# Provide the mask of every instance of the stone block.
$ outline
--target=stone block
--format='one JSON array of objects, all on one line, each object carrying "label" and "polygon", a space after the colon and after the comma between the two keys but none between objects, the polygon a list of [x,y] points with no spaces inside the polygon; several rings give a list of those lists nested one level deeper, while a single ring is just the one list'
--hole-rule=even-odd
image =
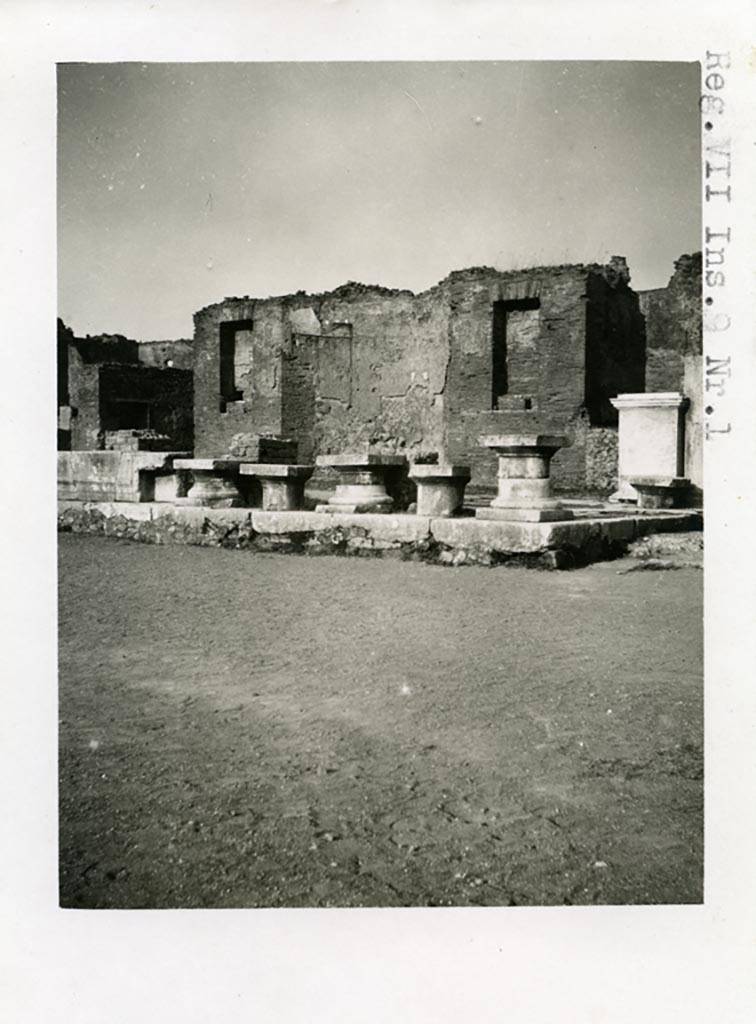
[{"label": "stone block", "polygon": [[323,467],[340,468],[352,468],[393,467],[405,465],[407,461],[404,455],[399,455],[365,451],[361,452],[334,454],[324,454],[316,457],[316,464]]},{"label": "stone block", "polygon": [[324,512],[362,513],[369,512],[391,512],[395,504],[386,487],[386,475],[406,465],[406,458],[400,455],[379,453],[366,448],[350,453],[320,455],[315,459],[318,466],[335,469],[338,474],[338,482],[335,491],[326,505],[318,505],[315,511]]},{"label": "stone block", "polygon": [[417,486],[417,514],[432,516],[452,516],[459,512],[463,505],[465,488],[471,477],[470,467],[465,465],[443,464],[417,464],[412,466],[409,477]]},{"label": "stone block", "polygon": [[58,452],[58,498],[88,501],[151,501],[154,494],[154,480],[156,475],[172,471],[174,462],[187,453],[95,451]]},{"label": "stone block", "polygon": [[530,554],[544,550],[548,547],[551,527],[549,523],[529,523],[498,521],[485,521],[469,518],[432,518],[430,525],[431,534],[435,540],[452,548],[466,549],[470,548],[507,554],[518,553]]},{"label": "stone block", "polygon": [[574,518],[574,511],[560,506],[553,508],[525,507],[513,508],[486,507],[476,509],[475,517],[480,520],[520,522],[547,522],[566,521]]},{"label": "stone block", "polygon": [[246,502],[238,485],[241,464],[240,460],[232,459],[198,458],[176,459],[174,469],[190,471],[193,481],[186,496],[176,499],[179,504],[194,505],[217,508],[245,507]]},{"label": "stone block", "polygon": [[552,448],[556,451],[569,444],[569,440],[565,435],[534,433],[511,433],[507,434],[484,435],[479,438],[479,444],[483,447],[493,448],[498,451],[507,451],[512,450],[512,454],[518,454],[523,449],[548,449]]},{"label": "stone block", "polygon": [[246,463],[267,464],[296,464],[298,446],[296,440],[289,438],[284,438],[254,434],[241,433],[234,435],[229,445],[228,453],[232,458],[239,459]]},{"label": "stone block", "polygon": [[630,477],[682,477],[684,472],[684,454],[685,450],[684,427],[688,400],[679,392],[662,392],[658,393],[622,394],[611,400],[612,404],[619,412],[619,444],[618,489],[610,497],[610,501],[638,501],[638,493],[630,482]]},{"label": "stone block", "polygon": [[176,473],[168,474],[157,474],[154,476],[153,495],[152,499],[156,502],[172,502],[183,496],[183,490],[180,475]]},{"label": "stone block", "polygon": [[262,506],[264,510],[291,511],[301,509],[304,504],[304,492],[305,484],[312,474],[315,467],[308,465],[273,464],[242,464],[241,475],[255,477],[260,481],[262,488]]},{"label": "stone block", "polygon": [[632,476],[628,481],[638,494],[638,507],[642,509],[658,509],[679,507],[684,501],[690,490],[690,482],[687,478],[673,477],[640,477]]}]

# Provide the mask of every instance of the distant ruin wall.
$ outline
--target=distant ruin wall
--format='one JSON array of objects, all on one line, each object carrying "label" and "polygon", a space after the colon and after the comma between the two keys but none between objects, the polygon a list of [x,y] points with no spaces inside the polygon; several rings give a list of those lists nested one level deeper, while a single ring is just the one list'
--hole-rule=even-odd
[{"label": "distant ruin wall", "polygon": [[95,450],[99,447],[100,419],[100,368],[98,364],[84,364],[73,346],[69,351],[69,401],[71,410],[70,427],[70,447],[74,450]]},{"label": "distant ruin wall", "polygon": [[685,375],[685,355],[701,356],[702,350],[702,274],[701,253],[681,256],[675,263],[675,270],[666,288],[639,293],[640,307],[645,319],[647,358],[645,388],[646,392],[682,391]]},{"label": "distant ruin wall", "polygon": [[191,451],[193,440],[192,372],[185,370],[165,370],[121,363],[83,364],[73,348],[70,355],[69,390],[71,414],[71,428],[70,447],[75,451],[93,451],[103,448],[105,432],[129,429],[150,429],[169,437],[175,450]]},{"label": "distant ruin wall", "polygon": [[119,364],[105,364],[100,367],[99,403],[101,432],[129,429],[149,429],[169,438],[174,450],[191,451],[193,441],[193,385],[191,371]]},{"label": "distant ruin wall", "polygon": [[193,344],[191,340],[179,339],[178,340],[152,341],[143,341],[138,344],[138,356],[140,363],[146,366],[164,368],[185,369],[189,370],[193,369]]}]

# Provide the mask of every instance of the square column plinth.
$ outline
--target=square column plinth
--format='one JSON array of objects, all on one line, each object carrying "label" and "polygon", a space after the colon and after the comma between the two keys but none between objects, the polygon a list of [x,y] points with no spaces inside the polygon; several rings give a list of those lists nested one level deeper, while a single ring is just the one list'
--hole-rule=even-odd
[{"label": "square column plinth", "polygon": [[638,495],[638,508],[643,509],[659,509],[679,507],[687,496],[690,488],[690,480],[679,477],[670,478],[658,477],[631,477],[630,482]]},{"label": "square column plinth", "polygon": [[259,479],[262,486],[262,509],[268,511],[296,511],[304,508],[304,490],[306,481],[310,478],[315,468],[310,465],[264,464],[243,464],[240,471],[243,476],[250,476]]},{"label": "square column plinth", "polygon": [[338,513],[391,512],[394,504],[386,489],[385,478],[387,472],[406,465],[405,456],[363,452],[352,454],[322,455],[316,457],[316,465],[336,470],[339,479],[334,494],[326,504],[318,505],[315,511]]},{"label": "square column plinth", "polygon": [[416,515],[451,517],[462,509],[465,488],[471,477],[470,466],[443,464],[414,464],[409,473],[409,478],[417,484],[417,496]]},{"label": "square column plinth", "polygon": [[221,508],[244,507],[246,503],[238,485],[238,479],[241,464],[239,460],[203,458],[199,459],[176,459],[173,467],[178,470],[188,470],[192,473],[193,482],[185,497],[175,499],[177,504]]},{"label": "square column plinth", "polygon": [[498,492],[490,507],[476,510],[476,518],[526,522],[542,522],[568,520],[574,518],[574,513],[564,508],[561,502],[551,497],[550,460],[559,449],[569,444],[567,437],[562,435],[532,434],[513,434],[485,436],[479,438],[479,444],[495,451],[498,456]]},{"label": "square column plinth", "polygon": [[684,425],[688,399],[678,392],[663,393],[622,394],[611,400],[613,406],[619,411],[619,442],[618,489],[608,499],[614,502],[637,502],[638,492],[631,483],[631,478],[661,477],[666,478],[682,478],[684,474]]}]

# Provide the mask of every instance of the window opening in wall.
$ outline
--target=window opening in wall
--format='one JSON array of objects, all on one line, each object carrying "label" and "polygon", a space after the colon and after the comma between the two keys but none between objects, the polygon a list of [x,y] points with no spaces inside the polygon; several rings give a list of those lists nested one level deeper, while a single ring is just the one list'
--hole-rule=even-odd
[{"label": "window opening in wall", "polygon": [[116,399],[111,404],[103,418],[108,425],[107,429],[113,430],[136,429],[146,429],[152,426],[151,406],[148,402],[136,400],[120,400]]},{"label": "window opening in wall", "polygon": [[250,320],[227,321],[220,324],[219,335],[220,389],[220,412],[225,412],[229,403],[243,400],[243,392],[237,387],[236,372],[236,355],[237,333],[241,331],[251,331],[254,323]]},{"label": "window opening in wall", "polygon": [[492,334],[492,409],[499,409],[499,398],[509,394],[511,385],[510,376],[510,329],[509,318],[512,313],[521,311],[536,310],[540,308],[539,298],[525,298],[523,299],[497,301],[493,303]]}]

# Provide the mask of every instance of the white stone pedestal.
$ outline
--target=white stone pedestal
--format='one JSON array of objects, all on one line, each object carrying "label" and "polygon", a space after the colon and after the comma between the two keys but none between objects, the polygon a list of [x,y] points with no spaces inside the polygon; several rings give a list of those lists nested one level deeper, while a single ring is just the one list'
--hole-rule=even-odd
[{"label": "white stone pedestal", "polygon": [[246,503],[238,487],[238,478],[241,464],[239,460],[201,459],[177,459],[174,463],[174,469],[191,471],[193,483],[189,489],[186,497],[176,499],[177,504],[222,508],[243,507]]},{"label": "white stone pedestal", "polygon": [[242,464],[241,475],[258,478],[262,486],[262,509],[266,511],[296,511],[304,508],[304,490],[306,481],[310,478],[315,468],[310,465],[274,464]]},{"label": "white stone pedestal", "polygon": [[560,435],[530,434],[484,436],[479,438],[480,445],[495,450],[499,458],[498,479],[498,493],[489,508],[476,509],[476,518],[523,522],[544,522],[574,519],[574,513],[564,508],[561,502],[551,497],[550,460],[559,449],[569,444],[567,437]]},{"label": "white stone pedestal", "polygon": [[364,452],[351,454],[321,455],[316,458],[316,465],[335,469],[340,477],[335,492],[326,504],[318,505],[315,511],[336,513],[391,512],[394,504],[386,489],[385,474],[389,470],[406,465],[405,456]]},{"label": "white stone pedestal", "polygon": [[663,393],[623,394],[610,401],[619,412],[619,446],[618,489],[608,499],[613,502],[638,502],[638,493],[629,481],[631,477],[648,477],[681,478],[684,474],[684,423],[688,400],[678,392]]},{"label": "white stone pedestal", "polygon": [[453,516],[462,508],[465,488],[471,477],[470,466],[444,464],[414,464],[409,473],[409,478],[417,484],[417,500],[416,515],[448,517]]}]

